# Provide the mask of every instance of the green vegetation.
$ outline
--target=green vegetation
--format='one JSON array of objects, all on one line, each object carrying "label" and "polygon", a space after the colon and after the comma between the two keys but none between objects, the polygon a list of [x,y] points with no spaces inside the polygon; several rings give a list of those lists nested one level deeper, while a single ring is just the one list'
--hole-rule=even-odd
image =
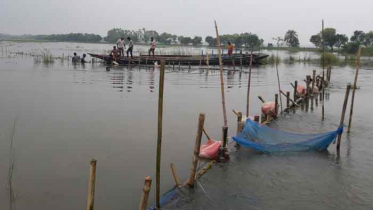
[{"label": "green vegetation", "polygon": [[320,63],[322,66],[323,59],[325,64],[326,65],[330,65],[339,63],[339,61],[338,57],[331,53],[325,53],[321,55]]},{"label": "green vegetation", "polygon": [[[234,44],[236,48],[240,48],[243,46],[247,48],[250,47],[259,47],[263,45],[264,40],[259,38],[256,34],[248,33],[243,33],[239,34],[228,34],[222,35],[219,37],[222,44],[226,45],[229,41],[233,44]],[[211,47],[216,46],[217,44],[216,38],[213,38],[212,36],[208,36],[204,39],[209,45]]]},{"label": "green vegetation", "polygon": [[296,31],[292,30],[288,30],[285,35],[284,40],[288,45],[290,47],[294,48],[299,47],[299,41],[298,36]]},{"label": "green vegetation", "polygon": [[272,54],[270,54],[272,55],[268,57],[264,60],[264,64],[265,63],[273,65],[277,63],[277,64],[281,63],[281,58]]},{"label": "green vegetation", "polygon": [[26,35],[16,36],[10,35],[0,34],[0,39],[21,42],[27,42],[31,41],[36,42],[53,41],[72,42],[84,42],[93,43],[102,41],[102,37],[100,35],[83,33],[72,33],[68,34],[62,34],[42,35]]}]

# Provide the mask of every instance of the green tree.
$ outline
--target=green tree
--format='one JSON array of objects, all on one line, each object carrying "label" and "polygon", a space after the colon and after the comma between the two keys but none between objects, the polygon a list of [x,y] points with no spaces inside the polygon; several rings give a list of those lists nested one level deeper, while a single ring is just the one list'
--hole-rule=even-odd
[{"label": "green tree", "polygon": [[324,30],[323,35],[324,39],[324,43],[325,45],[330,47],[333,52],[333,47],[337,42],[336,29],[332,28],[327,28],[325,29]]},{"label": "green tree", "polygon": [[114,28],[112,29],[107,32],[107,36],[105,37],[105,41],[106,41],[110,43],[116,43],[119,38],[120,40],[120,38],[125,36],[124,30],[120,28]]},{"label": "green tree", "polygon": [[205,39],[205,43],[206,41],[208,43],[210,47],[215,46],[216,46],[216,41],[213,37],[209,36],[208,35]]},{"label": "green tree", "polygon": [[299,41],[298,36],[296,31],[292,30],[288,30],[285,35],[284,37],[284,41],[289,45],[287,46],[294,47],[299,47]]},{"label": "green tree", "polygon": [[362,43],[364,42],[365,38],[365,33],[362,31],[357,30],[353,32],[355,33],[351,36],[351,39],[350,37],[351,42]]},{"label": "green tree", "polygon": [[201,45],[202,43],[202,38],[203,37],[195,36],[192,41],[192,42],[195,47],[197,45]]},{"label": "green tree", "polygon": [[373,45],[373,31],[371,31],[365,34],[365,39],[364,44],[368,47],[372,47]]},{"label": "green tree", "polygon": [[346,45],[348,41],[348,37],[345,35],[341,34],[337,34],[336,36],[336,40],[337,40],[335,44],[335,45],[337,48],[341,48],[342,46]]},{"label": "green tree", "polygon": [[181,44],[186,45],[190,44],[191,42],[192,44],[192,38],[188,37],[179,36],[178,38]]},{"label": "green tree", "polygon": [[322,46],[322,42],[320,34],[316,34],[318,35],[312,35],[310,39],[311,44],[312,43],[318,48]]}]

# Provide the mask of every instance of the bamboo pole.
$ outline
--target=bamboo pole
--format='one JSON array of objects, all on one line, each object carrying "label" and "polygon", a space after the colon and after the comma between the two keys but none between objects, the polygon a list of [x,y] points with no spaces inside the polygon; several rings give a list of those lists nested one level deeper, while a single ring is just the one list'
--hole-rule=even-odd
[{"label": "bamboo pole", "polygon": [[[250,100],[250,96],[251,80],[252,64],[253,58],[253,53],[251,49],[250,63],[249,72],[248,84],[247,97],[246,112],[246,117],[249,117]],[[241,66],[242,68],[242,65]]]},{"label": "bamboo pole", "polygon": [[190,176],[187,182],[187,185],[190,187],[194,187],[196,173],[199,156],[201,143],[203,128],[204,127],[205,115],[206,114],[203,113],[199,114],[198,125],[198,127],[196,136],[196,140],[195,144],[193,160],[192,164],[192,168],[190,172]]},{"label": "bamboo pole", "polygon": [[151,187],[152,180],[148,175],[146,178],[145,176],[145,181],[143,189],[143,193],[142,194],[140,203],[139,210],[146,210],[148,201],[149,194]]},{"label": "bamboo pole", "polygon": [[[344,123],[345,113],[347,106],[348,99],[350,91],[351,85],[349,85],[351,84],[347,85],[344,101],[342,111],[340,122],[340,126],[343,126]],[[338,134],[337,149],[338,152],[340,149],[340,145],[342,133]]]},{"label": "bamboo pole", "polygon": [[181,65],[179,61],[179,72],[181,69]]},{"label": "bamboo pole", "polygon": [[297,91],[298,81],[295,81],[294,84],[294,97],[293,95],[294,101],[297,101],[297,94],[298,96]]},{"label": "bamboo pole", "polygon": [[357,83],[359,71],[360,65],[361,49],[361,47],[359,47],[358,54],[357,62],[357,66],[355,76],[353,88],[352,92],[352,96],[350,108],[349,122],[348,127],[347,133],[351,133],[350,132],[352,121],[353,112],[354,104],[355,92],[357,88]]},{"label": "bamboo pole", "polygon": [[310,88],[311,89],[310,87],[311,77],[312,76],[308,75],[306,77],[306,88],[307,92],[306,93],[306,97],[309,97],[311,94]]},{"label": "bamboo pole", "polygon": [[203,132],[208,140],[212,139],[211,138],[208,134],[206,130],[204,129],[206,128],[203,128]]},{"label": "bamboo pole", "polygon": [[156,207],[160,209],[160,177],[161,159],[161,155],[162,137],[162,133],[163,113],[163,102],[164,82],[165,66],[165,62],[163,59],[161,62],[160,76],[159,81],[159,87],[158,108],[158,127],[157,142],[157,146],[156,167]]},{"label": "bamboo pole", "polygon": [[316,74],[316,70],[313,70],[312,81],[312,94],[316,93],[314,92],[315,84]]},{"label": "bamboo pole", "polygon": [[278,115],[278,94],[275,94],[275,115]]},{"label": "bamboo pole", "polygon": [[242,71],[243,70],[242,61],[242,50],[240,50],[240,70]]},{"label": "bamboo pole", "polygon": [[228,131],[226,108],[225,102],[224,83],[223,73],[222,60],[222,56],[220,39],[217,24],[215,20],[215,26],[217,39],[218,49],[219,62],[220,72],[221,89],[222,101],[223,115],[224,119],[223,134],[223,141],[222,139],[223,144],[223,148],[225,148],[226,147],[227,139],[226,140],[227,134],[227,129]]},{"label": "bamboo pole", "polygon": [[87,210],[93,210],[94,208],[94,200],[95,190],[96,172],[96,167],[97,161],[94,159],[93,158],[90,162],[90,167],[89,184],[88,193],[87,206]]},{"label": "bamboo pole", "polygon": [[171,163],[170,166],[173,177],[175,182],[175,186],[178,186],[176,187],[180,186],[179,178],[178,178],[175,167],[173,163]]},{"label": "bamboo pole", "polygon": [[288,91],[286,92],[286,96],[287,102],[286,100],[286,105],[289,110],[290,106],[290,92]]},{"label": "bamboo pole", "polygon": [[278,82],[278,93],[280,97],[280,101],[281,113],[283,110],[282,101],[282,97],[280,91],[281,91],[280,80],[278,68],[278,63],[277,61],[278,57],[276,57],[276,63],[275,61],[276,65],[276,69]]},{"label": "bamboo pole", "polygon": [[322,20],[322,29],[321,33],[322,41],[322,97],[321,95],[322,99],[321,115],[321,119],[324,120],[325,116],[324,100],[325,88],[325,77],[324,79],[325,73],[325,50],[324,33],[324,20]]},{"label": "bamboo pole", "polygon": [[238,112],[237,119],[237,136],[240,132],[241,134],[242,128],[242,119],[243,115],[242,117],[242,112]]},{"label": "bamboo pole", "polygon": [[[294,105],[298,106],[298,104],[290,98],[290,91],[289,94],[289,101]],[[287,93],[286,95],[281,89],[281,94],[286,97],[287,97]]]}]

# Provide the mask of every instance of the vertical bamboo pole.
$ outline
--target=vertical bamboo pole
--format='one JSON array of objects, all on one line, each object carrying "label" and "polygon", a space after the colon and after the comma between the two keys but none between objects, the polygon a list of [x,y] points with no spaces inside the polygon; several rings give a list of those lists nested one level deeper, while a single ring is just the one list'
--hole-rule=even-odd
[{"label": "vertical bamboo pole", "polygon": [[145,176],[145,181],[143,189],[143,191],[140,203],[139,210],[146,210],[147,206],[149,193],[151,188],[152,179],[148,176],[146,178]]},{"label": "vertical bamboo pole", "polygon": [[217,24],[215,20],[215,26],[217,39],[218,49],[219,63],[220,73],[221,89],[222,101],[223,115],[224,119],[223,134],[223,148],[227,147],[226,146],[227,141],[226,136],[228,128],[227,121],[226,107],[225,102],[224,83],[223,73],[222,60],[222,56],[220,39]]},{"label": "vertical bamboo pole", "polygon": [[311,94],[311,90],[310,92],[311,87],[310,89],[310,84],[311,80],[310,82],[311,78],[310,75],[307,75],[306,78],[306,88],[307,92],[306,93],[306,97],[309,97]]},{"label": "vertical bamboo pole", "polygon": [[196,173],[198,161],[200,150],[202,135],[204,124],[205,118],[205,114],[203,113],[202,112],[199,116],[198,123],[198,127],[196,136],[196,140],[195,144],[194,153],[191,172],[190,171],[190,176],[187,182],[187,185],[190,187],[194,187]]},{"label": "vertical bamboo pole", "polygon": [[278,83],[278,93],[280,97],[280,101],[281,113],[283,110],[282,101],[282,97],[280,92],[281,92],[280,80],[278,68],[278,56],[277,54],[276,61],[276,68]]},{"label": "vertical bamboo pole", "polygon": [[295,103],[297,100],[297,91],[298,81],[295,81],[294,84],[294,96],[293,96]]},{"label": "vertical bamboo pole", "polygon": [[207,51],[206,53],[206,60],[207,70],[206,75],[208,73],[209,69],[209,55]]},{"label": "vertical bamboo pole", "polygon": [[[350,84],[348,85],[347,85],[344,101],[342,111],[340,122],[340,126],[343,126],[344,123],[345,113],[347,106],[348,99],[351,86]],[[337,149],[338,152],[340,149],[340,145],[342,133],[338,134]]]},{"label": "vertical bamboo pole", "polygon": [[316,74],[316,70],[313,70],[312,81],[312,91],[311,89],[312,93],[313,95],[314,93],[315,84]]},{"label": "vertical bamboo pole", "polygon": [[97,161],[94,159],[93,158],[90,162],[90,167],[89,184],[88,193],[87,206],[87,210],[93,210],[94,208],[94,200],[95,190],[96,172],[96,165]]},{"label": "vertical bamboo pole", "polygon": [[160,76],[159,81],[159,87],[158,108],[158,125],[157,146],[156,167],[156,206],[159,210],[160,206],[160,177],[161,157],[162,136],[163,111],[163,102],[164,82],[165,66],[165,62],[163,59],[161,62]]},{"label": "vertical bamboo pole", "polygon": [[361,49],[361,47],[359,47],[358,54],[357,62],[357,66],[355,76],[353,88],[352,93],[352,97],[351,101],[350,112],[348,128],[347,133],[350,133],[351,126],[353,113],[354,101],[355,96],[355,92],[357,88],[357,83],[359,71],[360,65]]},{"label": "vertical bamboo pole", "polygon": [[173,70],[175,70],[175,62],[171,63],[173,64]]},{"label": "vertical bamboo pole", "polygon": [[275,114],[278,115],[278,94],[275,94]]},{"label": "vertical bamboo pole", "polygon": [[322,20],[322,29],[321,33],[322,41],[322,97],[321,95],[322,99],[321,115],[321,119],[324,120],[325,116],[324,100],[325,88],[325,77],[324,79],[325,73],[325,50],[324,33],[324,20]]},{"label": "vertical bamboo pole", "polygon": [[179,178],[178,178],[175,167],[173,163],[171,163],[170,166],[173,177],[174,178],[175,184],[177,187],[180,186]]},{"label": "vertical bamboo pole", "polygon": [[242,112],[238,112],[237,119],[237,136],[240,132],[241,134],[242,128],[242,116],[243,118]]},{"label": "vertical bamboo pole", "polygon": [[191,70],[191,66],[189,61],[188,63],[189,67],[189,72]]},{"label": "vertical bamboo pole", "polygon": [[240,50],[240,70],[242,71],[243,70],[242,65],[242,50]]},{"label": "vertical bamboo pole", "polygon": [[181,65],[179,61],[179,72],[181,69]]},{"label": "vertical bamboo pole", "polygon": [[147,58],[145,63],[146,67],[146,71],[148,68],[148,60]]},{"label": "vertical bamboo pole", "polygon": [[248,86],[247,92],[246,111],[246,117],[249,117],[250,100],[250,96],[251,80],[252,64],[253,58],[253,52],[251,49],[250,64],[249,71]]},{"label": "vertical bamboo pole", "polygon": [[332,66],[330,66],[329,73],[328,81],[330,84],[332,70]]},{"label": "vertical bamboo pole", "polygon": [[287,102],[286,102],[288,110],[290,107],[290,93],[288,90],[286,93]]}]

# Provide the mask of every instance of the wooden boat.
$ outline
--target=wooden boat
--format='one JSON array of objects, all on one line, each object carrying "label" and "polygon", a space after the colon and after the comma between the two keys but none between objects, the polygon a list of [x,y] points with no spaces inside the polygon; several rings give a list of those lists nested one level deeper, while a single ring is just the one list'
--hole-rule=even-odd
[{"label": "wooden boat", "polygon": [[[153,56],[143,55],[138,56],[133,56],[132,59],[126,56],[122,56],[117,59],[117,63],[120,65],[125,65],[132,64],[153,65],[156,61],[159,65],[162,59],[166,61],[164,62],[174,65],[219,65],[219,59],[217,55],[208,55],[210,56],[202,55],[157,55]],[[242,65],[250,65],[250,61],[251,55],[249,54],[232,54],[231,56],[225,55],[222,56],[222,61],[223,65],[234,65],[239,66],[242,58]],[[267,54],[259,53],[254,53],[253,56],[253,65],[261,64],[260,61],[269,56]],[[110,55],[96,54],[87,53],[92,57],[100,59],[110,63],[112,62],[112,58]]]}]

